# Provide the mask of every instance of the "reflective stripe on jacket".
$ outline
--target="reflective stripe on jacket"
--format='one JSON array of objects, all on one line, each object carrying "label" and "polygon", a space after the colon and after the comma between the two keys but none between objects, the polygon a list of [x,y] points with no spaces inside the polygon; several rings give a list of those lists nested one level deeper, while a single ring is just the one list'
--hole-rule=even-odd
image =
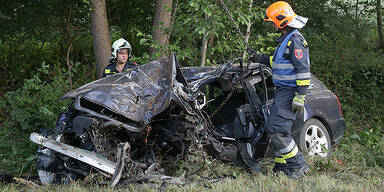
[{"label": "reflective stripe on jacket", "polygon": [[[104,68],[103,75],[102,77],[104,77],[116,74],[117,73],[119,73],[116,68],[116,62],[113,62],[109,64]],[[132,62],[127,61],[127,62],[124,67],[122,71],[122,72],[126,72],[128,71],[132,68],[137,66],[137,64]]]}]

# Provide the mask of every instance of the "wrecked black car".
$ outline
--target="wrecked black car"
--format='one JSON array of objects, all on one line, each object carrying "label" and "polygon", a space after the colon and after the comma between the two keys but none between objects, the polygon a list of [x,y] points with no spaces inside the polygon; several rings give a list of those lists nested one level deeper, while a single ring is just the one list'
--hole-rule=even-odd
[{"label": "wrecked black car", "polygon": [[[37,163],[38,174],[42,183],[46,184],[57,183],[67,183],[72,180],[81,179],[94,172],[99,172],[112,177],[110,185],[114,186],[122,180],[137,181],[149,175],[162,175],[162,178],[167,178],[161,167],[171,164],[183,159],[187,154],[207,153],[218,159],[235,162],[251,169],[256,169],[257,159],[269,156],[270,147],[269,139],[265,133],[264,123],[268,116],[274,90],[270,68],[257,63],[242,64],[240,60],[235,60],[219,66],[182,68],[178,66],[176,55],[172,55],[134,68],[128,72],[116,74],[87,84],[66,94],[63,98],[73,99],[73,103],[66,113],[61,114],[54,129],[30,134],[30,140],[39,145]],[[292,131],[295,141],[310,155],[327,156],[333,147],[342,137],[346,124],[342,117],[338,98],[312,75],[312,82],[303,113],[298,113]]]}]

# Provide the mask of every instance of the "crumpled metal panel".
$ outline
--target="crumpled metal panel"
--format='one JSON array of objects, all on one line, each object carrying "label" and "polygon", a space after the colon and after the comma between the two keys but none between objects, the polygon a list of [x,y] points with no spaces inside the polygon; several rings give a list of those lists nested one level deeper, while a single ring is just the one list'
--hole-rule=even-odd
[{"label": "crumpled metal panel", "polygon": [[204,67],[185,67],[181,68],[181,70],[188,82],[192,82],[193,81],[198,80],[207,76],[208,75],[210,75],[217,70],[214,66],[206,66]]},{"label": "crumpled metal panel", "polygon": [[151,120],[151,118],[163,111],[169,106],[171,98],[171,93],[175,77],[175,56],[172,55],[134,68],[127,72],[120,73],[97,80],[87,84],[77,89],[65,94],[63,98],[72,98],[81,97],[107,108],[116,113],[124,116],[136,122],[147,123]]},{"label": "crumpled metal panel", "polygon": [[186,67],[181,69],[186,79],[189,83],[189,85],[193,92],[197,91],[200,87],[212,81],[214,81],[222,77],[222,75],[225,71],[229,69],[229,67],[226,63],[222,65],[215,66],[199,67]]}]

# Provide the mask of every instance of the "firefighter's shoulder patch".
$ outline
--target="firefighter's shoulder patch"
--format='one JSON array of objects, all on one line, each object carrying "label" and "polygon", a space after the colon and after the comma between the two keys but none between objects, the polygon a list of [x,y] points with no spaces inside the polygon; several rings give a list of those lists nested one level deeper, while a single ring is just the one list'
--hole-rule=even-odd
[{"label": "firefighter's shoulder patch", "polygon": [[303,58],[303,53],[302,49],[295,49],[294,54],[295,52],[295,56],[298,60],[299,59]]}]

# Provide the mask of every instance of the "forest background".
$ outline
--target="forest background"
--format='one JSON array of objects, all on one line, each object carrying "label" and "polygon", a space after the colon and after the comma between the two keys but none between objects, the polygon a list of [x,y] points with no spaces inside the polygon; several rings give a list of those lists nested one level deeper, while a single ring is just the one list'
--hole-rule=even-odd
[{"label": "forest background", "polygon": [[[115,0],[2,0],[0,6],[0,171],[20,175],[35,174],[36,146],[29,141],[29,134],[42,128],[51,129],[55,124],[58,114],[67,108],[69,101],[57,100],[66,92],[98,78],[110,55],[110,46],[113,41],[122,37],[129,41],[133,49],[131,61],[143,64],[171,52],[176,52],[181,66],[217,65],[239,56],[247,58],[244,38],[248,41],[251,48],[266,54],[272,54],[275,47],[275,39],[279,36],[271,27],[263,22],[265,10],[274,1],[248,0],[139,0],[135,1]],[[343,171],[348,170],[349,174],[363,175],[367,172],[384,172],[384,60],[382,0],[289,0],[296,14],[310,18],[308,23],[301,31],[309,43],[312,73],[339,97],[341,103],[343,115],[347,123],[347,129],[341,143],[335,149],[332,157],[325,164],[323,171]],[[375,179],[372,186],[384,186],[383,176],[377,178],[371,175]],[[222,2],[226,5],[234,20],[225,11]],[[238,26],[240,33],[235,30]]]}]

